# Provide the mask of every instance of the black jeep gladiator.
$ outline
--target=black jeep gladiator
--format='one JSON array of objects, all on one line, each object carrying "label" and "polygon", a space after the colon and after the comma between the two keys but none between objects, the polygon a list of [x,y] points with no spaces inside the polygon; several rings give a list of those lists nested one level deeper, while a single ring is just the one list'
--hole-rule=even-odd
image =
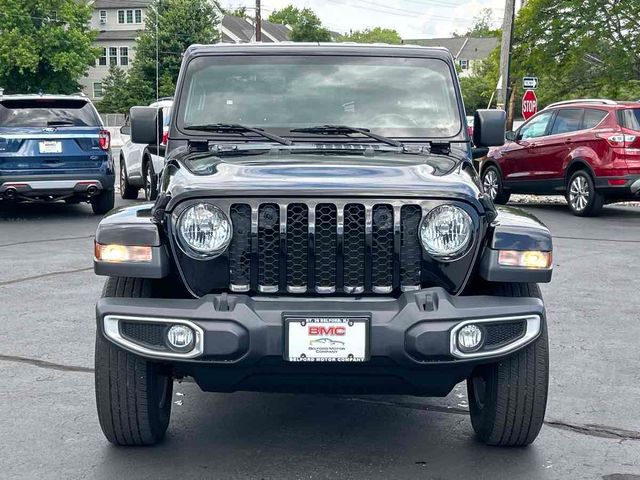
[{"label": "black jeep gladiator", "polygon": [[[527,445],[536,438],[544,420],[548,380],[548,345],[545,309],[537,283],[551,281],[552,241],[548,229],[533,217],[514,209],[495,206],[479,185],[454,61],[447,50],[435,48],[342,44],[219,45],[190,47],[184,55],[157,202],[120,208],[103,219],[96,232],[95,273],[109,277],[98,305],[95,367],[97,411],[106,439],[117,445],[149,445],[161,441],[169,424],[174,380],[191,376],[204,391],[314,392],[446,396],[458,382],[466,381],[472,426],[480,440],[492,445]],[[157,145],[162,134],[162,110],[137,106],[130,111],[133,142]],[[478,149],[504,143],[504,111],[477,111],[473,143]]]}]

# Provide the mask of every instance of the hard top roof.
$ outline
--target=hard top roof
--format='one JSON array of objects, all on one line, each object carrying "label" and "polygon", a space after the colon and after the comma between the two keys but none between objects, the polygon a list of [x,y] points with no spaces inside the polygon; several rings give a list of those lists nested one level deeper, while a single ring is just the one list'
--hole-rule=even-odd
[{"label": "hard top roof", "polygon": [[349,42],[345,43],[334,42],[330,43],[312,43],[294,42],[260,43],[253,42],[236,44],[228,43],[222,43],[207,45],[196,44],[189,47],[184,54],[186,58],[194,56],[224,54],[284,54],[329,55],[333,54],[346,55],[413,57],[436,58],[446,60],[452,60],[451,53],[444,47],[426,47],[414,45],[363,44]]}]

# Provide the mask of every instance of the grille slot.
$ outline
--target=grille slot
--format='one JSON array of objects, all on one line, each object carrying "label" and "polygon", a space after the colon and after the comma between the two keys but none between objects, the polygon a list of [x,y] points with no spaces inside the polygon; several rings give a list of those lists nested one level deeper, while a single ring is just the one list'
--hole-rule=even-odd
[{"label": "grille slot", "polygon": [[264,293],[288,292],[293,293],[314,293],[326,294],[335,292],[352,294],[371,293],[386,294],[402,289],[403,291],[421,288],[422,248],[417,234],[422,217],[422,207],[419,203],[404,205],[399,202],[379,203],[358,200],[330,202],[313,200],[301,202],[247,200],[246,203],[229,203],[229,215],[233,224],[233,237],[229,250],[230,290],[237,292],[256,291]]},{"label": "grille slot", "polygon": [[264,204],[259,207],[258,216],[258,289],[263,292],[277,292],[279,289],[280,267],[279,252],[280,254],[280,213],[278,204]]},{"label": "grille slot", "polygon": [[244,204],[233,204],[230,209],[230,216],[233,226],[233,234],[232,241],[229,248],[230,282],[234,291],[250,291],[251,235],[251,206]]},{"label": "grille slot", "polygon": [[122,321],[120,324],[120,332],[122,336],[136,343],[142,344],[150,348],[159,349],[166,349],[166,346],[164,342],[164,333],[167,327],[165,324],[157,324],[142,322],[130,322]]},{"label": "grille slot", "polygon": [[504,345],[512,342],[523,336],[526,332],[526,321],[521,320],[516,322],[510,322],[490,324],[485,327],[487,336],[485,343],[485,350],[491,350],[499,348]]},{"label": "grille slot", "polygon": [[315,231],[315,283],[316,291],[320,293],[331,293],[335,291],[336,281],[336,258],[337,236],[337,217],[336,206],[333,204],[318,204],[316,208]]}]

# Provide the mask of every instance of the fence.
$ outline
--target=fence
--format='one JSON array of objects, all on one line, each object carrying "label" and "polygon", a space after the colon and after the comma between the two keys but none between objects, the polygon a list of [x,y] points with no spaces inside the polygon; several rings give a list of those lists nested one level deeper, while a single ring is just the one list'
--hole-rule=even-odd
[{"label": "fence", "polygon": [[103,122],[104,126],[109,127],[121,127],[125,122],[125,114],[100,114]]}]

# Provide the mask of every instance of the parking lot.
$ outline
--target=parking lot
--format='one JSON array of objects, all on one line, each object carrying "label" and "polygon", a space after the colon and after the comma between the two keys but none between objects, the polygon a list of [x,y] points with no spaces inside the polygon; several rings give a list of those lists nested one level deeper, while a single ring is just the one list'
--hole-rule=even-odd
[{"label": "parking lot", "polygon": [[0,391],[1,441],[0,478],[256,478],[273,479],[296,478],[415,478],[436,479],[465,478],[640,479],[640,347],[640,301],[637,262],[640,245],[640,207],[608,206],[599,218],[574,218],[563,205],[527,204],[525,208],[545,222],[555,236],[554,282],[542,286],[550,321],[551,379],[546,425],[537,441],[527,449],[501,449],[486,447],[473,439],[463,383],[446,398],[311,396],[241,393],[223,395],[205,394],[189,381],[176,386],[174,412],[166,441],[156,448],[115,448],[102,437],[95,412],[92,369],[95,326],[93,308],[105,280],[92,272],[92,237],[99,219],[87,205],[31,205],[0,209],[0,370],[4,380]]}]

